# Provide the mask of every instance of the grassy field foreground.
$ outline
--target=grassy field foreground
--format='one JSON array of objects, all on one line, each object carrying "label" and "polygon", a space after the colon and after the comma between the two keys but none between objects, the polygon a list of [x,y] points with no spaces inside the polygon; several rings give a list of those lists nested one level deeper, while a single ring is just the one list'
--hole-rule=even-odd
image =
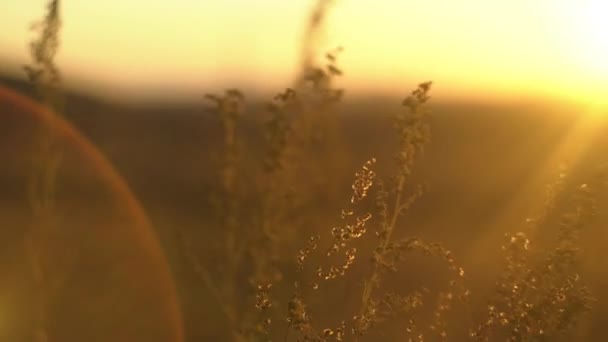
[{"label": "grassy field foreground", "polygon": [[26,69],[29,85],[2,81],[36,100],[27,99],[4,87],[0,93],[0,212],[3,228],[0,340],[23,341],[539,341],[603,340],[607,275],[602,263],[608,236],[602,228],[606,223],[606,157],[608,121],[583,114],[580,107],[558,103],[450,103],[431,97],[435,83],[413,83],[402,98],[351,98],[334,83],[341,75],[339,49],[325,54],[313,44],[330,2],[317,1],[304,41],[302,69],[298,80],[271,99],[249,98],[246,92],[232,89],[201,96],[199,103],[131,107],[68,94],[61,89],[61,74],[53,62],[60,38],[60,1],[51,1],[32,46],[32,61]]}]

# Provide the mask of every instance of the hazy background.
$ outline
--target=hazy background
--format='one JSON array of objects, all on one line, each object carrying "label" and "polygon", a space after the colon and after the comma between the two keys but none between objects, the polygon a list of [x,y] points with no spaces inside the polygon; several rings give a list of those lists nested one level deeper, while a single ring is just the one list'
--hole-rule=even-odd
[{"label": "hazy background", "polygon": [[[594,103],[605,101],[602,90],[608,88],[608,42],[606,38],[607,6],[603,0],[550,0],[524,1],[492,0],[434,1],[412,0],[337,0],[329,14],[328,25],[320,51],[342,45],[346,51],[339,59],[346,72],[343,82],[352,94],[371,92],[401,94],[417,82],[432,79],[438,85],[434,93],[440,98],[515,99],[534,97],[564,97]],[[66,79],[66,84],[91,92],[131,99],[151,94],[191,99],[208,89],[236,87],[258,92],[272,93],[289,85],[298,69],[300,42],[312,3],[308,0],[279,1],[275,0],[235,0],[213,1],[181,0],[170,1],[150,0],[62,1],[63,29],[61,35],[62,44],[57,62]],[[28,25],[42,16],[46,1],[41,0],[7,0],[0,3],[0,66],[7,72],[19,75],[18,68],[27,59]]]}]

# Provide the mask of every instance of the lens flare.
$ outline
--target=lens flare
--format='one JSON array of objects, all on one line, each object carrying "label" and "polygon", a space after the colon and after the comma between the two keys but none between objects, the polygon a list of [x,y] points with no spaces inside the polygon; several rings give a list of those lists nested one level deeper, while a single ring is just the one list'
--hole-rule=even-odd
[{"label": "lens flare", "polygon": [[[7,224],[1,237],[11,248],[0,254],[0,276],[6,280],[0,287],[0,298],[11,298],[12,303],[1,316],[7,318],[0,334],[2,340],[31,340],[32,323],[44,308],[46,335],[57,341],[183,341],[182,320],[175,286],[167,260],[147,217],[125,181],[102,154],[69,123],[31,100],[8,89],[0,87],[0,158],[4,167],[0,171],[0,181],[6,190],[0,200],[0,204],[7,209],[0,210],[3,224]],[[36,136],[42,128],[54,130],[57,141],[62,145],[61,165],[56,178],[59,189],[55,201],[53,214],[36,233],[35,252],[42,261],[43,282],[35,283],[24,246],[24,240],[33,226],[32,217],[25,191],[31,169],[32,152],[36,147]]]}]

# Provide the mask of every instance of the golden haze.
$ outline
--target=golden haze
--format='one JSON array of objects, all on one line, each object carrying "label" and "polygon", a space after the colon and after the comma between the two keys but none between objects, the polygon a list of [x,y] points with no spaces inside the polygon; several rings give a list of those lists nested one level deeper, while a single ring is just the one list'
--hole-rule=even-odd
[{"label": "golden haze", "polygon": [[[587,101],[603,109],[608,81],[608,5],[599,0],[565,1],[546,0],[528,1],[438,0],[431,2],[420,0],[341,0],[332,12],[325,42],[328,49],[338,45],[346,47],[340,64],[348,71],[343,83],[351,93],[408,89],[418,81],[433,79],[437,85],[435,96],[444,98],[468,96],[489,97],[547,96]],[[96,84],[109,94],[135,94],[139,92],[184,89],[195,95],[203,89],[234,86],[274,91],[290,83],[297,69],[299,42],[312,1],[242,0],[208,1],[185,0],[171,1],[116,0],[98,1],[66,1],[63,5],[64,28],[58,63],[70,82]],[[0,11],[5,19],[0,22],[1,32],[11,32],[0,37],[0,59],[12,61],[13,71],[27,58],[28,24],[43,13],[44,1],[0,2]]]}]

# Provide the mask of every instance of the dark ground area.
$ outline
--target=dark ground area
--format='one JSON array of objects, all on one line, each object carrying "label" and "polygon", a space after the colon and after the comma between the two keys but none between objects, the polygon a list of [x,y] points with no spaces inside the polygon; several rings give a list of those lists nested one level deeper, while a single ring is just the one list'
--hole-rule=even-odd
[{"label": "dark ground area", "polygon": [[[450,248],[466,270],[473,294],[489,293],[501,259],[500,250],[504,232],[519,232],[525,219],[542,205],[545,188],[559,172],[559,164],[567,164],[571,170],[570,186],[586,182],[598,166],[607,161],[608,127],[605,119],[589,124],[576,108],[538,103],[510,103],[504,104],[446,103],[434,98],[431,103],[433,140],[416,170],[416,181],[427,184],[427,192],[408,214],[399,234],[440,241]],[[221,127],[218,119],[203,111],[203,103],[151,107],[116,104],[74,95],[68,98],[65,117],[106,156],[125,179],[143,206],[166,251],[181,296],[188,341],[208,340],[222,336],[217,310],[205,290],[181,256],[176,238],[176,226],[190,236],[202,250],[214,243],[208,197],[216,186],[217,151],[221,140]],[[311,183],[304,213],[318,213],[315,223],[328,222],[317,226],[308,226],[305,235],[330,228],[337,217],[342,204],[347,201],[354,172],[370,157],[378,158],[378,171],[382,176],[388,172],[394,141],[389,114],[399,109],[399,99],[348,98],[335,112],[338,124],[330,144],[323,145],[318,155],[326,159],[310,160],[310,177],[318,180]],[[608,272],[603,265],[608,238],[605,228],[608,218],[608,196],[602,192],[603,207],[583,235],[584,258],[580,272],[598,300],[581,328],[586,340],[602,340],[605,335],[603,323],[608,316]],[[6,161],[0,169],[0,196],[8,222],[22,224],[25,211],[11,209],[23,197],[24,177],[23,163],[12,163],[21,158],[22,153],[0,137],[0,160]],[[93,186],[87,177],[87,166],[75,162],[66,165],[65,203],[79,202],[84,207]],[[255,160],[262,137],[255,130],[258,119],[250,113],[240,128],[246,138],[247,160]],[[396,284],[411,282],[413,277],[433,279],[433,268],[422,265],[411,265],[413,272],[401,274],[394,279]],[[27,86],[4,78],[0,83],[27,93]],[[11,232],[16,226],[3,227],[4,235],[17,239]],[[477,304],[483,308],[483,297]]]}]

